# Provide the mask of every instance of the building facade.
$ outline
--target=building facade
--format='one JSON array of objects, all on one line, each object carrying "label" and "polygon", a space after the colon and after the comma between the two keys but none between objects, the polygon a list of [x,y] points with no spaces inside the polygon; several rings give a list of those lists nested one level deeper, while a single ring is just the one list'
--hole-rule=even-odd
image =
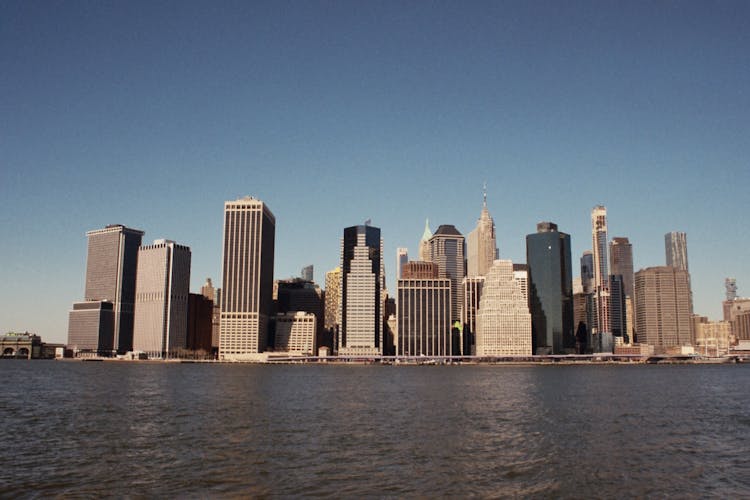
[{"label": "building facade", "polygon": [[408,261],[408,248],[399,247],[397,248],[396,269],[396,280],[401,279],[402,275],[402,268]]},{"label": "building facade", "polygon": [[487,208],[486,197],[486,191],[484,195],[482,210],[475,229],[469,233],[467,241],[467,270],[466,275],[470,277],[479,276],[484,276],[492,265],[498,254],[494,222]]},{"label": "building facade", "polygon": [[[84,295],[85,301],[104,301],[112,303],[114,316],[112,331],[113,340],[107,340],[96,349],[102,353],[109,344],[113,352],[123,353],[132,350],[135,292],[138,252],[144,232],[116,224],[100,229],[87,232],[88,244],[85,291]],[[69,330],[69,340],[79,337],[78,332]],[[71,326],[76,327],[75,321]]]},{"label": "building facade", "polygon": [[345,227],[341,245],[341,302],[339,308],[341,321],[338,342],[338,355],[379,355],[383,354],[384,326],[385,276],[380,229],[367,225]]},{"label": "building facade", "polygon": [[133,345],[133,350],[146,353],[150,358],[169,358],[178,357],[181,350],[187,349],[188,309],[191,257],[190,248],[168,240],[156,240],[153,244],[140,247],[138,257],[136,289],[136,300]]},{"label": "building facade", "polygon": [[461,284],[465,274],[465,243],[463,235],[452,225],[440,225],[429,240],[430,250],[430,256],[428,260],[438,265],[439,277],[450,279],[451,283],[451,301],[452,321],[460,321],[460,308],[463,301],[463,290]]},{"label": "building facade", "polygon": [[214,302],[201,294],[196,294],[190,293],[188,299],[188,316],[186,346],[187,351],[191,351],[195,355],[206,357],[211,356],[213,349],[212,341],[213,332]]},{"label": "building facade", "polygon": [[612,341],[611,336],[609,273],[608,258],[608,244],[607,211],[604,206],[598,205],[591,212],[592,234],[592,255],[594,276],[593,287],[593,299],[595,306],[595,321],[590,326],[593,348],[595,352],[611,352]]},{"label": "building facade", "polygon": [[74,352],[76,356],[84,354],[94,356],[111,356],[114,351],[114,327],[115,319],[113,303],[106,301],[88,301],[73,304],[73,308],[69,313],[68,340],[67,344]]},{"label": "building facade", "polygon": [[556,224],[549,222],[540,222],[537,226],[537,232],[526,236],[526,250],[529,273],[529,304],[532,320],[532,341],[534,354],[561,354],[575,346],[573,319],[572,266],[570,242],[570,235],[559,231]]},{"label": "building facade", "polygon": [[657,351],[672,347],[693,345],[692,330],[692,311],[690,297],[690,279],[687,271],[669,266],[658,266],[640,270],[635,274],[636,318],[636,329],[639,342],[654,346]]},{"label": "building facade", "polygon": [[677,268],[685,271],[689,271],[688,262],[687,244],[685,232],[671,232],[665,234],[665,243],[666,265],[668,266]]},{"label": "building facade", "polygon": [[338,267],[326,273],[325,284],[325,314],[324,327],[327,329],[333,329],[336,325],[340,324],[339,313],[339,309],[341,296],[340,292],[341,274],[341,268]]},{"label": "building facade", "polygon": [[284,352],[293,355],[305,355],[309,356],[317,354],[316,341],[316,332],[318,320],[314,314],[302,311],[296,311],[294,312],[281,313],[276,316],[276,328],[274,344],[274,350],[278,352]]},{"label": "building facade", "polygon": [[397,283],[397,325],[398,339],[397,354],[401,356],[441,356],[452,355],[450,286],[450,280],[430,277],[411,277],[399,279]]},{"label": "building facade", "polygon": [[527,302],[523,299],[520,288],[513,275],[513,263],[508,260],[496,260],[486,276],[481,295],[480,306],[477,312],[476,356],[530,356],[532,352],[531,317]]},{"label": "building facade", "polygon": [[252,197],[246,197],[238,200],[225,202],[224,215],[224,228],[220,333],[219,357],[223,359],[252,359],[265,350],[268,339],[269,320],[272,313],[272,306],[275,233],[275,217],[265,203]]},{"label": "building facade", "polygon": [[425,222],[425,226],[419,245],[419,261],[431,261],[430,246],[429,241],[432,236],[432,233],[429,226],[429,221],[428,218]]}]

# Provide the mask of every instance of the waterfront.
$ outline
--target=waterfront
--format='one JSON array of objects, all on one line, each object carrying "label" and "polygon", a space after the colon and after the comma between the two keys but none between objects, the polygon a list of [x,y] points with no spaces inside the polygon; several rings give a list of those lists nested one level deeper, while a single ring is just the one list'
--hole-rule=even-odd
[{"label": "waterfront", "polygon": [[734,497],[750,495],[750,466],[747,461],[750,430],[749,365],[658,366],[644,365],[539,366],[408,366],[86,363],[4,361],[0,365],[4,383],[0,406],[6,425],[0,441],[3,468],[0,477],[2,495],[175,496],[485,496],[608,497],[615,496]]}]

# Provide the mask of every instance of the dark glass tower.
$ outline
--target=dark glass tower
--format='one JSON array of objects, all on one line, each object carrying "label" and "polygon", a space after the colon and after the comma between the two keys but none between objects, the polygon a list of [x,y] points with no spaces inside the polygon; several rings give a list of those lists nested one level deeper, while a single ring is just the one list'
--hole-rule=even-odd
[{"label": "dark glass tower", "polygon": [[537,233],[526,235],[527,261],[529,272],[529,306],[532,317],[532,345],[534,354],[559,354],[575,346],[573,318],[573,302],[570,239],[569,234],[558,232],[556,223],[542,222],[537,225]]}]

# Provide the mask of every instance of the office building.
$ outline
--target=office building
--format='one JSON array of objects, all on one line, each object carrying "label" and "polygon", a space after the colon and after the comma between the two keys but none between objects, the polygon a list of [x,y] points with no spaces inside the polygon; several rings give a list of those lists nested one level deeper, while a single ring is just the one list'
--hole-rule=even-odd
[{"label": "office building", "polygon": [[295,278],[290,279],[276,281],[277,298],[276,303],[276,312],[281,314],[286,313],[301,312],[307,312],[315,315],[316,322],[316,327],[315,332],[316,336],[315,345],[319,344],[318,340],[323,338],[324,332],[324,320],[325,302],[323,292],[318,285],[313,282]]},{"label": "office building", "polygon": [[520,288],[513,275],[513,263],[508,260],[496,260],[486,276],[482,290],[479,309],[477,313],[476,352],[477,356],[528,356],[532,354],[531,315],[527,304],[522,297]]},{"label": "office building", "polygon": [[639,342],[654,346],[657,352],[663,352],[667,348],[679,346],[689,346],[693,344],[692,331],[692,311],[690,299],[690,283],[688,271],[670,266],[661,266],[642,269],[635,274],[636,318],[636,329]]},{"label": "office building", "polygon": [[481,298],[482,288],[485,280],[485,276],[475,276],[471,277],[466,277],[462,280],[463,294],[463,302],[461,310],[461,319],[463,339],[462,344],[462,354],[468,355],[472,355],[476,354],[476,316]]},{"label": "office building", "polygon": [[341,245],[341,293],[340,316],[341,320],[338,344],[339,355],[379,355],[383,353],[384,322],[385,280],[381,233],[380,229],[367,225],[345,227]]},{"label": "office building", "polygon": [[451,326],[450,280],[433,277],[405,277],[397,281],[397,326],[398,338],[397,353],[401,356],[439,356],[452,355]]},{"label": "office building", "polygon": [[610,347],[613,343],[610,327],[611,323],[610,316],[610,299],[608,253],[607,212],[605,206],[595,206],[591,214],[594,281],[593,282],[593,298],[595,305],[596,316],[590,327],[594,352],[611,352]]},{"label": "office building", "polygon": [[628,333],[627,328],[627,309],[625,289],[623,275],[610,275],[609,285],[610,291],[610,331],[615,338],[615,342],[631,343],[631,337]]},{"label": "office building", "polygon": [[440,225],[429,240],[430,250],[430,256],[428,260],[437,264],[440,278],[447,278],[451,280],[451,301],[452,321],[460,321],[460,308],[463,301],[463,290],[461,284],[465,276],[464,237],[453,225]]},{"label": "office building", "polygon": [[339,314],[340,296],[341,268],[338,267],[326,273],[325,284],[325,312],[324,327],[327,329],[332,329],[340,323]]},{"label": "office building", "polygon": [[665,235],[665,242],[666,264],[668,266],[677,268],[689,272],[686,236],[686,232],[671,232],[666,234]]},{"label": "office building", "polygon": [[585,250],[580,259],[580,269],[583,292],[581,293],[593,293],[594,289],[594,274],[593,253],[589,250]]},{"label": "office building", "polygon": [[529,282],[529,269],[527,264],[519,264],[513,263],[513,273],[515,281],[517,282],[520,288],[521,294],[523,298],[528,304],[529,296],[528,292]]},{"label": "office building", "polygon": [[698,315],[693,315],[693,329],[695,336],[695,349],[696,353],[706,356],[721,356],[727,354],[732,340],[732,326],[730,322],[724,321],[709,321],[707,317]]},{"label": "office building", "polygon": [[557,225],[551,222],[540,222],[537,226],[537,232],[526,236],[526,250],[529,280],[530,297],[528,301],[532,319],[532,344],[534,354],[562,354],[567,349],[572,349],[575,343],[574,338],[571,255],[569,235],[558,231]]},{"label": "office building", "polygon": [[89,301],[73,303],[73,308],[69,313],[68,340],[67,345],[78,356],[85,354],[93,356],[111,356],[114,351],[114,327],[115,319],[113,303],[105,301]]},{"label": "office building", "polygon": [[432,262],[416,261],[409,261],[402,267],[402,279],[429,279],[438,278],[439,274],[439,270],[438,265]]},{"label": "office building", "polygon": [[610,243],[609,247],[610,257],[610,272],[612,276],[621,276],[624,296],[622,306],[625,310],[624,319],[624,334],[632,343],[634,336],[633,320],[634,300],[634,287],[633,282],[634,278],[632,245],[627,237],[614,237]]},{"label": "office building", "polygon": [[306,266],[302,268],[300,276],[302,280],[310,282],[314,282],[314,267],[312,264]]},{"label": "office building", "polygon": [[201,293],[206,299],[211,300],[213,305],[212,312],[212,325],[211,348],[212,353],[217,354],[218,350],[220,335],[220,329],[221,307],[220,303],[221,289],[214,288],[211,278],[207,278],[205,283],[201,288]]},{"label": "office building", "polygon": [[316,331],[318,320],[314,314],[302,311],[291,311],[293,312],[279,313],[276,317],[276,328],[274,346],[274,351],[287,353],[291,355],[305,355],[309,356],[317,354],[316,339]]},{"label": "office building", "polygon": [[737,287],[736,278],[727,277],[725,280],[726,302],[727,301],[731,302],[737,298]]},{"label": "office building", "polygon": [[[117,224],[107,226],[103,229],[95,230],[87,232],[88,244],[85,291],[84,295],[85,301],[111,302],[113,310],[112,340],[106,339],[96,350],[103,354],[107,346],[111,346],[112,352],[124,353],[132,350],[135,291],[138,251],[144,232]],[[79,332],[69,329],[69,342],[84,335],[90,335],[90,332]],[[75,320],[71,325],[74,329],[79,323]]]},{"label": "office building", "polygon": [[187,325],[186,348],[190,355],[204,358],[210,356],[213,350],[212,342],[213,334],[213,327],[214,305],[213,301],[207,298],[202,294],[196,294],[190,293],[188,297],[188,312]]},{"label": "office building", "polygon": [[147,354],[149,358],[175,358],[187,347],[188,305],[190,278],[191,252],[189,247],[177,244],[169,240],[156,240],[153,244],[140,247],[138,255],[133,350]]},{"label": "office building", "polygon": [[420,240],[419,249],[419,261],[430,261],[431,254],[429,241],[432,236],[432,233],[429,227],[429,220],[427,219],[425,223],[423,234]]},{"label": "office building", "polygon": [[275,232],[275,217],[265,203],[252,197],[246,197],[237,200],[225,202],[224,218],[223,265],[222,270],[223,278],[221,304],[220,337],[219,355],[221,359],[253,359],[267,347],[269,321],[272,309]]},{"label": "office building", "polygon": [[408,248],[397,248],[396,275],[396,279],[401,279],[402,275],[402,268],[408,261]]},{"label": "office building", "polygon": [[466,275],[470,277],[479,276],[484,276],[492,265],[498,254],[496,242],[495,227],[494,222],[487,208],[486,195],[486,190],[483,197],[483,207],[475,229],[469,233],[467,241],[467,271]]}]

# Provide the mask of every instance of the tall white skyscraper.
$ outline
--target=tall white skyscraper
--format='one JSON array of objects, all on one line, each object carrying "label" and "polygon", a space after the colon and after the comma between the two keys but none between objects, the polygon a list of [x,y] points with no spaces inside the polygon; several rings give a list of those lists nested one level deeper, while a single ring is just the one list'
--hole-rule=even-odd
[{"label": "tall white skyscraper", "polygon": [[383,320],[385,304],[385,276],[383,258],[383,244],[380,234],[380,229],[366,225],[345,228],[341,246],[340,327],[338,342],[338,355],[379,355],[383,354],[384,329]]},{"label": "tall white skyscraper", "polygon": [[486,195],[486,190],[484,194],[482,210],[475,229],[469,233],[467,241],[467,276],[471,277],[478,276],[484,276],[492,265],[498,254],[496,242],[495,227],[494,222],[487,208]]},{"label": "tall white skyscraper", "polygon": [[155,240],[152,245],[141,246],[138,255],[135,303],[133,350],[145,352],[150,358],[169,358],[176,357],[181,349],[186,349],[188,320],[188,305],[190,278],[191,252],[189,247],[177,244],[171,240]]},{"label": "tall white skyscraper", "polygon": [[532,352],[531,317],[527,302],[523,296],[521,288],[514,275],[513,265],[510,260],[496,260],[486,276],[482,290],[479,309],[477,313],[476,354],[480,356],[530,356]]},{"label": "tall white skyscraper", "polygon": [[403,266],[408,262],[408,248],[397,248],[396,279],[401,279],[402,275],[402,270]]},{"label": "tall white skyscraper", "polygon": [[666,234],[665,235],[665,243],[666,265],[672,267],[686,271],[689,271],[686,236],[686,232],[671,232]]},{"label": "tall white skyscraper", "polygon": [[595,206],[591,213],[592,231],[593,264],[594,268],[594,301],[596,309],[596,321],[590,330],[598,336],[594,340],[600,345],[594,347],[596,353],[605,349],[601,346],[611,345],[610,318],[610,297],[608,263],[608,245],[607,212],[605,206]]},{"label": "tall white skyscraper", "polygon": [[252,359],[265,350],[267,343],[268,326],[272,307],[275,228],[275,217],[263,202],[250,196],[236,200],[225,202],[224,221],[223,265],[219,355],[221,359]]}]

